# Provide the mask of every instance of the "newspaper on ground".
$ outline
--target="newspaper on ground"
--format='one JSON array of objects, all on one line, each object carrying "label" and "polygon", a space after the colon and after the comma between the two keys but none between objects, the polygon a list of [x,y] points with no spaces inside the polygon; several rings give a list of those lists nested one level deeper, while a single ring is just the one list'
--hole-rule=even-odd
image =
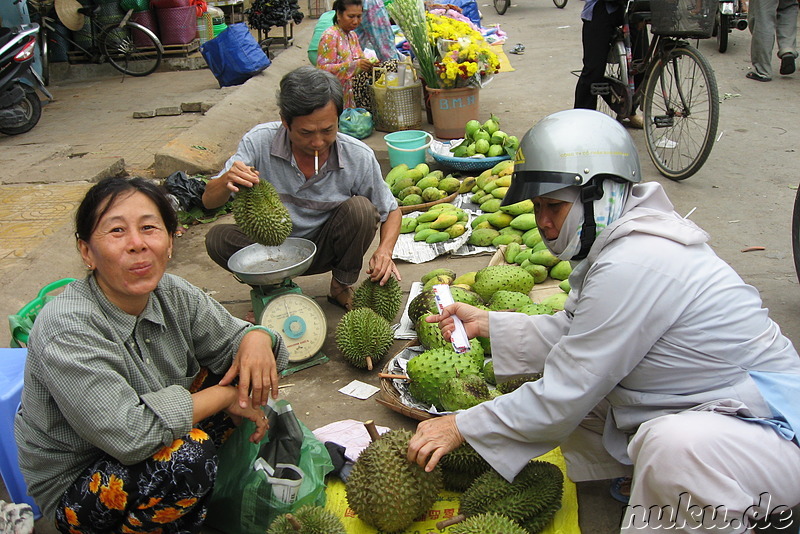
[{"label": "newspaper on ground", "polygon": [[413,340],[417,337],[415,326],[412,322],[408,314],[411,301],[422,292],[423,285],[422,282],[417,281],[412,283],[409,293],[399,325],[394,334],[395,339]]}]

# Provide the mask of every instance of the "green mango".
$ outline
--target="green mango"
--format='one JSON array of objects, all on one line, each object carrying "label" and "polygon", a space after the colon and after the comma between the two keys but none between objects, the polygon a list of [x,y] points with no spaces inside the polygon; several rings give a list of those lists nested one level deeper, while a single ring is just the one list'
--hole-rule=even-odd
[{"label": "green mango", "polygon": [[419,180],[416,185],[423,190],[429,187],[438,188],[439,184],[439,179],[432,175],[428,175]]},{"label": "green mango", "polygon": [[438,187],[444,191],[448,194],[451,194],[459,190],[461,186],[461,182],[456,178],[451,177],[447,177],[439,181]]},{"label": "green mango", "polygon": [[444,198],[444,193],[440,190],[434,187],[428,187],[422,191],[422,197],[425,202],[432,202]]},{"label": "green mango", "polygon": [[478,225],[484,221],[486,221],[491,214],[487,213],[480,215],[471,221],[470,225],[473,229],[477,227]]},{"label": "green mango", "polygon": [[431,227],[431,222],[426,222],[422,223],[418,222],[415,231],[418,232]]},{"label": "green mango", "polygon": [[522,201],[502,207],[501,210],[515,217],[524,214],[533,213],[533,203],[531,199],[527,199]]},{"label": "green mango", "polygon": [[440,212],[439,216],[436,220],[431,223],[431,228],[439,230],[443,230],[455,224],[458,220],[458,216],[454,213],[448,211],[446,212]]},{"label": "green mango", "polygon": [[430,172],[430,170],[428,165],[424,163],[420,163],[413,169],[420,173],[420,177],[427,176]]},{"label": "green mango", "polygon": [[397,196],[398,199],[403,200],[408,196],[412,194],[421,195],[421,189],[416,186],[409,186],[400,191]]},{"label": "green mango", "polygon": [[568,279],[566,279],[560,282],[558,287],[568,294],[571,290],[571,286]]},{"label": "green mango", "polygon": [[466,227],[461,223],[457,223],[452,225],[446,229],[444,231],[450,235],[450,238],[454,238],[458,237],[462,235],[466,232]]},{"label": "green mango", "polygon": [[545,266],[531,263],[529,259],[527,259],[522,262],[521,267],[525,269],[534,279],[534,282],[537,284],[543,283],[547,279],[548,275],[548,270]]},{"label": "green mango", "polygon": [[500,211],[495,211],[488,216],[486,220],[493,226],[498,229],[502,229],[508,227],[510,223],[513,219],[513,217],[507,214]]},{"label": "green mango", "polygon": [[569,261],[561,261],[550,268],[549,277],[559,280],[567,280],[572,270],[571,265]]},{"label": "green mango", "polygon": [[410,194],[404,198],[400,203],[404,206],[413,206],[424,203],[421,196],[417,194]]},{"label": "green mango", "polygon": [[517,215],[511,222],[509,226],[523,231],[527,231],[537,227],[535,215],[531,213]]},{"label": "green mango", "polygon": [[421,241],[426,241],[427,237],[438,232],[439,231],[431,228],[425,228],[427,229],[420,230],[415,233],[414,240],[418,242]]},{"label": "green mango", "polygon": [[429,210],[419,215],[417,218],[419,223],[431,222],[437,219],[441,211],[437,210],[429,209]]},{"label": "green mango", "polygon": [[416,218],[412,217],[403,217],[401,221],[401,233],[404,234],[414,232],[416,228],[418,223]]},{"label": "green mango", "polygon": [[507,245],[512,242],[521,243],[521,237],[517,235],[509,234],[504,235],[499,235],[492,240],[492,245],[497,246],[503,245]]},{"label": "green mango", "polygon": [[535,251],[530,257],[529,259],[532,263],[542,265],[549,268],[554,266],[561,261],[558,257],[554,256],[550,251],[545,248],[544,250]]},{"label": "green mango", "polygon": [[514,262],[514,263],[521,264],[527,259],[529,258],[532,253],[532,249],[526,248],[522,248],[516,256]]},{"label": "green mango", "polygon": [[430,271],[421,277],[420,281],[425,285],[429,280],[438,276],[446,276],[452,279],[456,279],[456,274],[453,270],[446,268],[438,268]]},{"label": "green mango", "polygon": [[468,240],[468,243],[475,246],[490,246],[493,240],[500,235],[498,231],[492,228],[483,228],[479,229],[474,229]]},{"label": "green mango", "polygon": [[429,244],[437,243],[445,241],[450,239],[450,235],[446,232],[442,231],[436,231],[435,233],[428,236],[425,241]]},{"label": "green mango", "polygon": [[522,238],[523,232],[520,230],[515,229],[509,226],[499,230],[501,235],[516,235],[520,237],[521,240]]},{"label": "green mango", "polygon": [[533,228],[523,233],[523,242],[527,247],[532,249],[536,244],[542,241],[542,237],[538,229],[539,228]]},{"label": "green mango", "polygon": [[498,211],[500,206],[501,200],[499,199],[493,198],[490,200],[488,200],[480,205],[481,211],[488,213],[493,213]]},{"label": "green mango", "polygon": [[396,180],[400,178],[409,168],[407,164],[404,163],[399,165],[392,168],[386,176],[385,181],[390,187],[394,184]]},{"label": "green mango", "polygon": [[498,187],[494,189],[493,189],[491,193],[494,197],[499,199],[503,199],[505,195],[508,190],[508,187]]},{"label": "green mango", "polygon": [[404,176],[395,181],[391,189],[393,196],[397,197],[401,191],[408,187],[414,186],[415,182],[410,177]]},{"label": "green mango", "polygon": [[504,254],[504,258],[507,263],[516,263],[515,259],[521,250],[521,245],[516,242],[512,242],[507,245]]}]

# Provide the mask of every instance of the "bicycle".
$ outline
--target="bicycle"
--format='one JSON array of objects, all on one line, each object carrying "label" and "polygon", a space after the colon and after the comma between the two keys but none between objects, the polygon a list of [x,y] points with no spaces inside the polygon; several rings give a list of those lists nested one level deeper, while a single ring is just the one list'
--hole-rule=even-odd
[{"label": "bicycle", "polygon": [[[629,117],[640,107],[644,115],[644,130],[648,154],[660,173],[670,179],[677,181],[684,180],[697,172],[707,159],[713,147],[719,119],[719,100],[717,84],[712,67],[698,49],[687,42],[687,38],[710,38],[715,14],[705,4],[714,0],[697,0],[698,5],[688,6],[681,0],[628,0],[624,14],[624,22],[613,38],[603,83],[592,84],[592,93],[598,95],[598,109],[615,117]],[[631,58],[630,23],[640,25],[646,52],[641,60],[635,61]],[[644,83],[636,87],[634,77],[643,73]],[[648,38],[646,28],[649,23],[652,29],[652,39]]]},{"label": "bicycle", "polygon": [[[101,26],[95,19],[100,8],[99,4],[92,3],[89,7],[78,8],[78,12],[86,16],[89,20],[91,40],[88,49],[65,35],[60,36],[88,57],[90,61],[99,64],[107,61],[121,73],[137,77],[149,75],[159,67],[163,53],[163,47],[158,37],[146,27],[130,20],[133,10],[129,10],[118,23]],[[66,48],[52,36],[56,35],[55,20],[51,15],[55,0],[28,0],[33,18],[40,24],[39,43],[39,52],[42,63],[42,75],[45,85],[49,84],[49,49],[51,45]]]},{"label": "bicycle", "polygon": [[[498,15],[504,15],[510,5],[511,0],[493,0],[493,4]],[[568,0],[553,0],[554,5],[559,9],[563,9],[567,4]]]}]

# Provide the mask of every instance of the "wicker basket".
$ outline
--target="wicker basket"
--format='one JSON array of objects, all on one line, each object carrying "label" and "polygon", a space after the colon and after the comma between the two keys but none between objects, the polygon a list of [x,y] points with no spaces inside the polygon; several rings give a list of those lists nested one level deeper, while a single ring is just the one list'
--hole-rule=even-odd
[{"label": "wicker basket", "polygon": [[703,39],[712,37],[717,3],[710,0],[650,0],[652,33],[660,35],[678,37]]},{"label": "wicker basket", "polygon": [[393,132],[403,130],[416,130],[421,128],[422,122],[421,114],[422,104],[422,87],[419,81],[410,85],[394,87],[376,83],[376,75],[382,72],[386,73],[386,69],[376,68],[372,71],[373,82],[370,86],[371,104],[375,129],[386,132]]},{"label": "wicker basket", "polygon": [[[146,11],[136,12],[131,15],[130,20],[141,25],[150,30],[158,37],[159,34],[156,14],[151,10]],[[143,47],[152,46],[152,42],[144,36],[143,32],[139,30],[131,30],[132,38],[135,45],[139,47]]]},{"label": "wicker basket", "polygon": [[159,9],[156,10],[160,32],[160,39],[163,45],[177,45],[190,43],[194,40],[197,34],[196,6],[191,5],[182,7]]},{"label": "wicker basket", "polygon": [[437,153],[429,149],[429,152],[436,162],[447,168],[465,172],[478,171],[482,171],[491,168],[499,162],[510,159],[508,155],[493,157],[477,158],[455,157],[445,156]]},{"label": "wicker basket", "polygon": [[[403,415],[420,421],[432,418],[435,415],[417,408],[408,406],[402,403],[399,393],[395,387],[392,378],[381,378],[380,385],[381,390],[380,395],[375,401]],[[382,373],[386,374],[390,372],[390,367],[392,358],[383,366]],[[418,340],[410,340],[403,348],[403,349],[413,346],[419,345]]]}]

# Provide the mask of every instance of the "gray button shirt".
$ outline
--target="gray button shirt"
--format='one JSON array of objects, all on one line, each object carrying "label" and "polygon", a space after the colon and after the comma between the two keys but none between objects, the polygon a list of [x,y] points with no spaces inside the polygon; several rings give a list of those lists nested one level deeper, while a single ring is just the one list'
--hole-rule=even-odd
[{"label": "gray button shirt", "polygon": [[[15,432],[20,464],[29,492],[46,515],[51,515],[62,494],[84,469],[107,453],[127,466],[143,461],[159,449],[185,434],[192,428],[193,403],[188,389],[202,365],[217,375],[227,371],[250,324],[232,316],[215,300],[181,278],[165,273],[140,316],[132,316],[119,309],[107,299],[92,276],[72,283],[40,312],[30,334],[21,408],[15,419]],[[274,348],[279,370],[287,366],[288,354],[281,337],[276,334],[277,344]]]}]

